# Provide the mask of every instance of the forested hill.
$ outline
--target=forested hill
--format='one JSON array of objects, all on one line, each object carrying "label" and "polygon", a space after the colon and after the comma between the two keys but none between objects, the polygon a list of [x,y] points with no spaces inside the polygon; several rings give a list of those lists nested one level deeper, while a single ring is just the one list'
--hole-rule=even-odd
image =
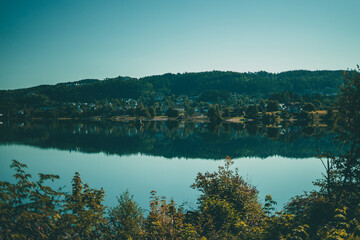
[{"label": "forested hill", "polygon": [[0,91],[2,97],[12,98],[28,96],[34,95],[39,96],[45,96],[53,101],[91,101],[104,99],[121,98],[135,98],[152,96],[157,95],[167,95],[171,94],[180,95],[197,95],[206,90],[218,90],[227,91],[233,93],[248,95],[266,95],[275,92],[280,92],[289,91],[299,94],[306,94],[319,93],[328,94],[335,93],[339,84],[342,80],[343,71],[314,71],[298,70],[279,73],[275,74],[266,72],[244,73],[215,71],[209,72],[174,74],[166,74],[141,78],[119,77],[102,80],[88,79],[75,82],[62,83],[55,85],[44,85],[30,88],[14,90],[7,90]]}]

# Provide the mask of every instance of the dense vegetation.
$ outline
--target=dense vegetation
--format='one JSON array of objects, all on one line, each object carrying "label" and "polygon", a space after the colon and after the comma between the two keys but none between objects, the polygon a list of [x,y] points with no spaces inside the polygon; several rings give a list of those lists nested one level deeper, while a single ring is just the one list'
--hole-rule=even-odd
[{"label": "dense vegetation", "polygon": [[[126,77],[118,77],[113,79],[97,80],[83,80],[76,82],[63,83],[52,86],[47,85],[30,88],[7,91],[0,91],[0,119],[27,119],[80,119],[85,120],[94,119],[117,119],[121,117],[132,117],[144,119],[153,119],[157,116],[166,116],[170,118],[178,118],[191,121],[195,118],[201,116],[216,124],[231,118],[244,118],[250,120],[261,121],[266,124],[294,119],[298,120],[304,124],[310,125],[317,110],[333,111],[331,105],[342,75],[342,71],[293,71],[274,74],[265,72],[249,73],[242,73],[213,71],[209,72],[177,74],[168,74],[137,79]],[[276,116],[267,114],[270,112],[276,113]]]},{"label": "dense vegetation", "polygon": [[[31,180],[31,176],[24,171],[26,166],[14,160],[11,167],[15,169],[16,183],[0,182],[1,193],[0,198],[0,236],[4,239],[357,239],[360,235],[359,215],[358,208],[350,209],[340,204],[333,205],[331,199],[335,195],[328,195],[324,192],[328,186],[324,185],[319,192],[312,192],[311,195],[299,196],[289,203],[285,211],[273,213],[275,201],[268,195],[263,203],[258,198],[258,191],[252,186],[246,183],[237,172],[231,169],[232,159],[226,158],[225,166],[219,167],[219,171],[212,173],[198,174],[194,183],[191,187],[201,192],[196,209],[188,210],[176,204],[173,200],[167,201],[165,197],[158,196],[155,191],[151,191],[150,211],[146,214],[135,202],[132,195],[127,191],[119,196],[117,205],[113,208],[107,209],[103,204],[104,191],[91,188],[81,180],[80,176],[77,172],[72,181],[72,193],[52,189],[46,182],[56,180],[59,176],[39,174],[39,180],[35,182]],[[341,196],[343,201],[347,196]]]},{"label": "dense vegetation", "polygon": [[283,212],[273,212],[274,200],[268,195],[263,203],[258,198],[258,193],[256,189],[244,181],[237,171],[231,168],[232,160],[227,156],[224,166],[213,173],[198,173],[194,183],[191,187],[201,192],[195,209],[187,210],[178,205],[172,200],[168,201],[154,192],[151,193],[150,210],[146,215],[140,209],[128,191],[120,195],[117,206],[106,211],[103,202],[104,191],[92,189],[81,181],[80,176],[77,172],[72,180],[72,193],[56,191],[46,185],[46,180],[56,180],[58,176],[40,174],[38,182],[33,182],[30,177],[24,170],[26,166],[14,160],[12,166],[15,170],[16,183],[0,182],[0,236],[4,239],[360,239],[360,134],[359,130],[360,114],[360,74],[359,70],[345,74],[345,79],[336,102],[339,115],[336,129],[339,135],[335,140],[343,151],[336,154],[327,153],[319,157],[324,161],[325,175],[315,182],[319,190],[294,197],[286,206]]},{"label": "dense vegetation", "polygon": [[342,71],[294,71],[284,72],[276,74],[264,72],[248,73],[224,72],[216,71],[210,72],[175,74],[167,74],[156,76],[146,77],[138,79],[126,77],[119,77],[111,79],[99,80],[84,80],[76,82],[63,83],[55,85],[44,85],[25,89],[11,90],[4,90],[0,91],[0,98],[3,103],[10,102],[18,104],[34,104],[50,102],[94,102],[97,100],[127,98],[138,99],[142,97],[148,98],[160,95],[168,96],[173,94],[176,95],[199,96],[206,90],[209,94],[201,96],[203,100],[217,98],[216,93],[221,98],[226,100],[229,96],[227,93],[251,96],[260,95],[267,96],[272,93],[289,91],[298,94],[312,94],[316,93],[327,94],[336,93],[337,86],[341,83]]}]

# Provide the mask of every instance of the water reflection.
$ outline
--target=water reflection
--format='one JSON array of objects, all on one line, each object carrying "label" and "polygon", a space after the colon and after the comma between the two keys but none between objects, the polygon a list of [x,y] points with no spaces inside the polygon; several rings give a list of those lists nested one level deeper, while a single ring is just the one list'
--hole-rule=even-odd
[{"label": "water reflection", "polygon": [[266,158],[274,155],[290,158],[305,158],[312,157],[322,152],[331,152],[334,148],[332,141],[333,133],[327,129],[311,126],[302,126],[292,125],[282,126],[260,127],[255,123],[248,124],[238,123],[225,123],[218,125],[212,125],[208,123],[167,121],[163,122],[149,121],[139,126],[131,122],[88,122],[58,121],[51,122],[6,123],[0,126],[0,144],[20,144],[34,146],[42,148],[52,148],[90,153],[98,153],[115,154],[120,156],[140,153],[153,156],[159,156],[169,158],[186,158],[223,159],[227,154],[233,158],[246,157],[253,157]]},{"label": "water reflection", "polygon": [[[202,159],[190,159],[178,158],[168,159],[161,157],[148,156],[137,154],[128,156],[106,155],[102,153],[89,154],[78,152],[61,151],[54,149],[43,149],[20,145],[1,145],[0,150],[0,181],[13,181],[12,177],[14,173],[9,167],[12,158],[28,165],[28,172],[37,180],[37,173],[48,173],[60,175],[60,180],[55,182],[55,187],[65,186],[64,191],[71,191],[71,181],[75,172],[79,172],[83,181],[87,183],[92,187],[97,189],[104,188],[105,192],[105,205],[114,206],[118,195],[127,189],[135,196],[135,200],[145,209],[149,209],[149,203],[150,191],[155,190],[169,199],[173,197],[178,204],[187,202],[186,207],[195,207],[197,197],[199,193],[195,190],[190,188],[198,172],[215,172],[218,166],[223,165],[224,161],[218,161]],[[259,158],[240,158],[234,159],[234,167],[238,168],[241,176],[248,182],[256,187],[260,193],[260,201],[264,199],[266,194],[271,194],[278,203],[277,207],[278,211],[292,197],[306,191],[311,191],[314,187],[311,182],[320,177],[323,167],[320,161],[314,158],[306,158],[299,160],[275,156],[263,159]]]}]

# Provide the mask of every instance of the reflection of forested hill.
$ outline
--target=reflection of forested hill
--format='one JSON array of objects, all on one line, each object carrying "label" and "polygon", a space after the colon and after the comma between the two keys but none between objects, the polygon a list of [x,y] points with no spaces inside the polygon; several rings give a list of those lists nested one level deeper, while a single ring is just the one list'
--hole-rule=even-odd
[{"label": "reflection of forested hill", "polygon": [[0,100],[6,101],[10,99],[16,102],[26,101],[27,104],[35,100],[31,98],[35,92],[38,96],[42,96],[54,101],[64,102],[69,101],[80,101],[85,102],[103,99],[122,98],[138,98],[142,96],[150,96],[154,94],[162,94],[169,95],[173,94],[200,95],[203,91],[213,89],[226,91],[239,94],[250,95],[267,94],[275,92],[281,92],[288,91],[299,94],[312,93],[335,93],[339,84],[342,79],[342,71],[302,71],[289,71],[276,74],[265,72],[248,73],[226,72],[217,71],[196,73],[170,74],[140,78],[119,77],[105,80],[84,80],[76,82],[39,86],[31,88],[8,91],[0,91]]},{"label": "reflection of forested hill", "polygon": [[118,123],[88,123],[57,122],[53,123],[27,123],[23,126],[12,124],[0,126],[0,144],[21,144],[34,146],[42,148],[54,148],[66,150],[75,150],[83,152],[103,152],[109,154],[125,155],[139,153],[170,158],[177,157],[192,158],[223,159],[227,154],[233,158],[242,157],[266,157],[277,155],[293,158],[300,158],[311,157],[321,152],[329,152],[334,149],[331,139],[333,135],[325,130],[308,127],[304,128],[296,126],[292,126],[281,129],[272,128],[260,129],[255,126],[247,126],[239,124],[229,124],[212,127],[194,123],[180,124],[176,122],[148,122],[141,128],[136,128],[130,124]]}]

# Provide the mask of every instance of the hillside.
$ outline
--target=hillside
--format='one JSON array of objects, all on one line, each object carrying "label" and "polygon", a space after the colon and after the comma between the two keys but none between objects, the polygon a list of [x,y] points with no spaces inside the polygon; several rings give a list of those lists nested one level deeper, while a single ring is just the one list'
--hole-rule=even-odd
[{"label": "hillside", "polygon": [[140,97],[148,97],[158,95],[198,95],[207,90],[219,90],[244,95],[254,96],[259,95],[268,95],[271,93],[288,91],[302,95],[315,93],[326,94],[331,94],[336,93],[337,86],[341,82],[343,71],[311,71],[300,70],[296,71],[291,71],[275,74],[266,72],[244,73],[215,71],[209,72],[174,74],[168,74],[138,78],[123,77],[109,78],[104,80],[90,79],[52,85],[43,85],[30,88],[13,90],[4,90],[0,91],[1,101],[25,102],[30,104],[33,102],[40,102],[45,100],[56,101],[79,101],[84,102],[104,99],[123,98],[131,98],[136,99]]}]

